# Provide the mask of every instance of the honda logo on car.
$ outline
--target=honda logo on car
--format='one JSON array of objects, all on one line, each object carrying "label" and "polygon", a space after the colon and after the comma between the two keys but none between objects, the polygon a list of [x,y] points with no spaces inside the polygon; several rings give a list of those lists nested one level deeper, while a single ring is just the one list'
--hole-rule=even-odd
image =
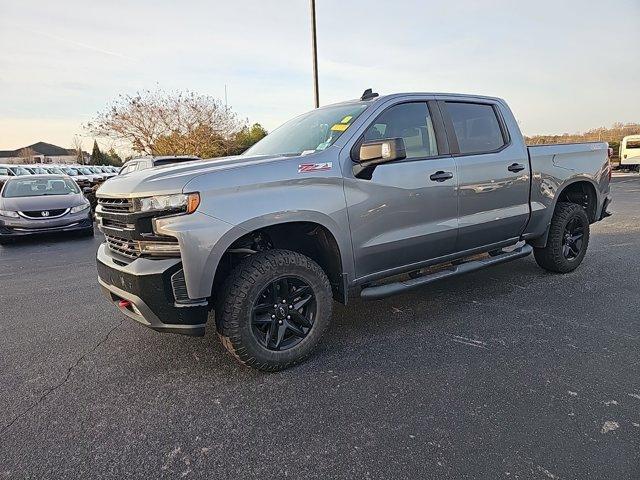
[{"label": "honda logo on car", "polygon": [[42,217],[48,217],[50,213],[49,211],[42,211],[41,214]]}]

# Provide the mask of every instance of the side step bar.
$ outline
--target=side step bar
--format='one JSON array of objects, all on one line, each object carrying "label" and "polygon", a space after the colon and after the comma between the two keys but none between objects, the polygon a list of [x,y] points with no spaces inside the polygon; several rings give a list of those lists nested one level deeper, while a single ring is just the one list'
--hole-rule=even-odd
[{"label": "side step bar", "polygon": [[439,280],[456,276],[485,268],[491,266],[525,257],[532,253],[533,249],[529,244],[524,245],[512,251],[502,253],[496,256],[484,258],[480,260],[474,260],[456,265],[452,265],[451,268],[404,281],[363,288],[360,295],[363,299],[378,299],[404,292],[432,283]]}]

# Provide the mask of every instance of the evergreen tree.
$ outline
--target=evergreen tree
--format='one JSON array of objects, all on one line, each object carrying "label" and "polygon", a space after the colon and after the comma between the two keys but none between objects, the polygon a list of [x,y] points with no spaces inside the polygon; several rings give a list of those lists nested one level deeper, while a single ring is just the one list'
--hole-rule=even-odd
[{"label": "evergreen tree", "polygon": [[105,160],[104,155],[100,150],[96,140],[94,140],[94,142],[90,163],[93,165],[101,165],[105,163]]},{"label": "evergreen tree", "polygon": [[122,158],[119,155],[114,149],[115,148],[111,148],[108,153],[109,154],[104,155],[108,158],[106,158],[107,164],[115,166],[122,166],[123,162]]}]

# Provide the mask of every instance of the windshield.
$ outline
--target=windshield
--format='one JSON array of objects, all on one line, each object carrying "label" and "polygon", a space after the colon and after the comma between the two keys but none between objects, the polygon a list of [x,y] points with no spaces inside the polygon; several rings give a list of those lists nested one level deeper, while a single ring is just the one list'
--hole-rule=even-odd
[{"label": "windshield", "polygon": [[6,167],[0,167],[0,175],[9,176],[11,175],[9,169]]},{"label": "windshield", "polygon": [[93,175],[93,173],[89,168],[85,167],[80,167],[82,168],[77,168],[77,171],[85,175]]},{"label": "windshield", "polygon": [[7,198],[28,197],[37,196],[60,195],[79,194],[80,190],[74,181],[70,179],[61,177],[59,178],[53,178],[13,179],[7,182],[3,191],[3,197]]},{"label": "windshield", "polygon": [[264,155],[289,154],[293,155],[305,153],[311,153],[325,149],[334,143],[350,125],[369,105],[364,103],[353,103],[321,108],[304,114],[291,120],[275,130],[246,151],[243,155]]},{"label": "windshield", "polygon": [[19,167],[10,167],[11,171],[16,175],[20,175],[18,176],[25,175],[31,175],[31,173],[27,170],[25,168]]},{"label": "windshield", "polygon": [[47,173],[60,174],[65,174],[66,172],[59,168],[55,167],[48,167],[45,169],[49,172]]},{"label": "windshield", "polygon": [[79,174],[80,173],[76,170],[71,168],[65,168],[63,169],[65,173],[71,176],[78,176]]}]

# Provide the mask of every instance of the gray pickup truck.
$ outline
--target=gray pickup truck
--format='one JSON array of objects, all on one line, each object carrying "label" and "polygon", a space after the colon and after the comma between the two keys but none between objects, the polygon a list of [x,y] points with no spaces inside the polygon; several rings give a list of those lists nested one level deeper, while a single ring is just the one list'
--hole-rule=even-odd
[{"label": "gray pickup truck", "polygon": [[278,371],[308,357],[330,324],[333,300],[346,304],[350,296],[377,299],[471,271],[534,254],[537,264],[551,272],[568,273],[581,264],[588,246],[590,224],[607,217],[611,169],[606,142],[527,147],[509,107],[502,99],[471,95],[416,93],[379,96],[367,89],[360,99],[315,109],[284,124],[240,156],[182,163],[128,173],[106,181],[97,193],[99,226],[106,238],[97,253],[98,279],[108,298],[127,316],[157,331],[203,336],[210,310],[214,310],[215,326],[224,345],[240,362],[262,370]]}]

